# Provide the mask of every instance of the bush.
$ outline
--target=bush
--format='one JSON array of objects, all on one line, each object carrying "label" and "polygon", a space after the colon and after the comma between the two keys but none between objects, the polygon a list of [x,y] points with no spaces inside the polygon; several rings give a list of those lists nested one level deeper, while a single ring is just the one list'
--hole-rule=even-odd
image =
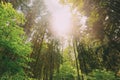
[{"label": "bush", "polygon": [[54,80],[75,80],[76,72],[75,74],[75,69],[68,63],[63,63],[63,64],[62,66],[61,64],[60,71],[55,73],[54,76]]},{"label": "bush", "polygon": [[94,70],[90,73],[89,74],[87,77],[87,80],[117,80],[115,78],[115,74],[113,72],[104,70]]}]

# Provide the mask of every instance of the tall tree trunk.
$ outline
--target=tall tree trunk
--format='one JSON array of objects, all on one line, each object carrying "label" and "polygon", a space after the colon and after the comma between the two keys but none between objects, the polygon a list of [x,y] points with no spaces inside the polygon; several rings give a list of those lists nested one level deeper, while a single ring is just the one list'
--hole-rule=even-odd
[{"label": "tall tree trunk", "polygon": [[79,66],[77,56],[76,48],[76,44],[75,46],[76,40],[75,43],[73,41],[73,46],[75,58],[76,65],[77,71],[77,80],[81,80],[80,79]]},{"label": "tall tree trunk", "polygon": [[50,53],[50,63],[51,61],[50,68],[50,74],[49,78],[51,79],[48,80],[52,80],[53,78],[53,64],[52,57],[52,53]]}]

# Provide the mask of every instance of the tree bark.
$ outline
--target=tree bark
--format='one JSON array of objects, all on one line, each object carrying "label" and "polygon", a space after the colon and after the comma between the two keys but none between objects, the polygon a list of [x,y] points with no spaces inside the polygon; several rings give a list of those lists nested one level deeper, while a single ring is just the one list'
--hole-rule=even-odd
[{"label": "tree bark", "polygon": [[73,41],[73,46],[75,58],[76,65],[77,73],[77,80],[81,80],[80,79],[79,67],[78,62],[76,49],[76,44],[75,46],[76,40],[75,43]]}]

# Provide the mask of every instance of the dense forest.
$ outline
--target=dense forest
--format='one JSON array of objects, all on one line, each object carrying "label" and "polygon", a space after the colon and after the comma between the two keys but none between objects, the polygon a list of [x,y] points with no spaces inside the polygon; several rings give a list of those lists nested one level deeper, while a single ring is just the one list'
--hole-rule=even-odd
[{"label": "dense forest", "polygon": [[0,0],[0,80],[120,80],[120,0]]}]

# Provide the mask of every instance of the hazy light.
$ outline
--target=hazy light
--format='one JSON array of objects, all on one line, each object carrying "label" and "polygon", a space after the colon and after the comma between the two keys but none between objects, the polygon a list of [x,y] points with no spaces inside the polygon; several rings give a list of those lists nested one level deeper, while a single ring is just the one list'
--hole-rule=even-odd
[{"label": "hazy light", "polygon": [[63,7],[63,9],[52,14],[52,18],[51,22],[52,26],[52,31],[53,29],[54,34],[61,35],[66,35],[70,32],[71,26],[71,16],[69,8],[65,7]]},{"label": "hazy light", "polygon": [[86,16],[82,16],[80,20],[80,24],[82,24],[81,29],[82,33],[87,27],[86,23],[87,17]]},{"label": "hazy light", "polygon": [[33,0],[30,0],[29,4],[28,5],[29,7],[33,6]]},{"label": "hazy light", "polygon": [[67,35],[70,31],[71,27],[71,14],[69,6],[63,6],[60,4],[59,4],[57,0],[48,0],[50,1],[46,0],[45,2],[47,6],[49,11],[50,11],[52,16],[51,17],[50,21],[51,27],[51,29],[54,35],[59,36],[63,36]]},{"label": "hazy light", "polygon": [[58,0],[46,0],[44,1],[46,6],[47,6],[47,8],[51,14],[50,21],[50,26],[51,24],[50,28],[52,32],[54,35],[60,37],[58,36],[63,36],[64,37],[68,36],[69,33],[71,33],[71,28],[73,28],[73,23],[74,23],[72,19],[72,17],[73,19],[72,14],[76,15],[76,16],[78,19],[77,23],[78,25],[82,25],[81,28],[82,31],[84,31],[87,26],[86,27],[86,23],[87,17],[81,15],[77,10],[78,9],[74,9],[71,13],[70,8],[71,7],[67,5],[65,6],[64,4],[64,6],[59,3]]},{"label": "hazy light", "polygon": [[80,22],[83,26],[84,25],[86,24],[87,17],[86,16],[82,16]]}]

